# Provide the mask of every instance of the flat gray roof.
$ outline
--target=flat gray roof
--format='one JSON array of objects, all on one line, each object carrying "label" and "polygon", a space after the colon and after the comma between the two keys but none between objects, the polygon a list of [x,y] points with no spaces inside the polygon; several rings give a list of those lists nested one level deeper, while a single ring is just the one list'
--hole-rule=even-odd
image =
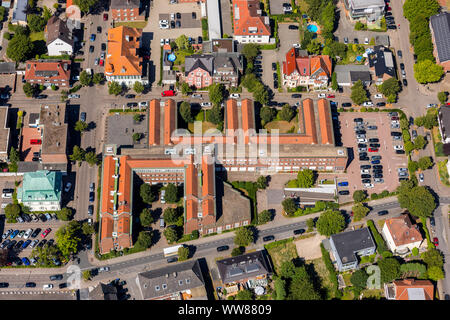
[{"label": "flat gray roof", "polygon": [[26,0],[16,0],[14,7],[13,16],[11,21],[12,23],[16,22],[21,21],[27,22],[27,15],[25,12],[27,7],[28,1]]},{"label": "flat gray roof", "polygon": [[358,261],[355,253],[365,249],[373,248],[375,245],[371,234],[368,228],[366,227],[357,230],[335,234],[330,237],[333,242],[339,257],[343,264],[346,264],[351,262]]},{"label": "flat gray roof", "polygon": [[207,0],[207,9],[208,25],[209,39],[217,39],[222,37],[221,24],[221,17],[220,13],[219,0]]},{"label": "flat gray roof", "polygon": [[433,16],[429,19],[433,30],[438,56],[440,62],[444,62],[450,59],[450,13],[446,12]]}]

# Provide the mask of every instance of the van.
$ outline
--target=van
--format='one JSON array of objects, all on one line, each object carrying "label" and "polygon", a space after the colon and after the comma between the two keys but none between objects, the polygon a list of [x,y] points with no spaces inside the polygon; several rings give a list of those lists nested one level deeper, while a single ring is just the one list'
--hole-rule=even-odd
[{"label": "van", "polygon": [[160,227],[164,228],[165,226],[165,222],[163,218],[160,218]]},{"label": "van", "polygon": [[166,203],[165,202],[165,190],[162,190],[161,193],[161,198],[160,196],[161,200],[160,198],[162,204]]}]

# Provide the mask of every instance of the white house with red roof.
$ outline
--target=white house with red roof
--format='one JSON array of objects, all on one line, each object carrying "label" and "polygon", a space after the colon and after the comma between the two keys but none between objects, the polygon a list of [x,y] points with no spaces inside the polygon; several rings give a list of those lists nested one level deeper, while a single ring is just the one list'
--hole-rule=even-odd
[{"label": "white house with red roof", "polygon": [[286,54],[285,61],[283,61],[282,76],[282,85],[290,88],[294,88],[300,86],[311,87],[315,89],[323,88],[327,88],[331,75],[332,63],[330,57],[326,55],[312,56],[307,55],[306,51],[299,51],[292,47]]},{"label": "white house with red roof", "polygon": [[271,30],[270,25],[270,20],[268,16],[262,16],[262,12],[259,0],[232,0],[233,12],[233,20],[234,34],[233,38],[240,43],[258,43],[265,44],[270,43]]}]

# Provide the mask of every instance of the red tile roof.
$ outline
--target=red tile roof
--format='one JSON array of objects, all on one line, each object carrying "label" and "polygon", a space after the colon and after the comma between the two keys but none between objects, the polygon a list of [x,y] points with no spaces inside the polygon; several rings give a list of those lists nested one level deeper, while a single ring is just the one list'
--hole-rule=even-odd
[{"label": "red tile roof", "polygon": [[286,57],[284,62],[283,63],[283,72],[284,74],[289,75],[296,70],[296,59],[295,48],[291,48],[286,54]]},{"label": "red tile roof", "polygon": [[234,99],[228,99],[226,103],[226,116],[227,120],[226,125],[227,131],[227,135],[233,135],[235,130],[239,128],[238,120],[238,116],[237,101]]},{"label": "red tile roof", "polygon": [[303,76],[310,76],[315,74],[317,76],[324,76],[331,77],[332,63],[330,57],[326,55],[312,56],[308,56],[302,57],[297,55],[297,52],[295,48],[291,48],[285,55],[285,61],[283,61],[283,73],[288,76],[295,72],[296,72]]},{"label": "red tile roof", "polygon": [[160,143],[160,100],[158,99],[154,99],[150,101],[149,116],[149,145],[159,145]]},{"label": "red tile roof", "polygon": [[165,101],[164,108],[164,144],[166,145],[170,145],[172,144],[171,140],[171,136],[175,129],[176,113],[176,105],[174,100],[172,99],[168,99],[170,100]]},{"label": "red tile roof", "polygon": [[428,280],[402,279],[404,280],[398,280],[393,282],[395,289],[395,300],[410,300],[408,293],[408,289],[413,288],[422,288],[424,291],[425,300],[433,300],[434,294],[434,286],[432,282]]},{"label": "red tile roof", "polygon": [[399,246],[420,241],[424,240],[419,230],[417,225],[413,225],[407,213],[398,217],[391,218],[386,220],[385,223],[389,231],[396,246]]},{"label": "red tile roof", "polygon": [[333,144],[334,136],[332,126],[330,108],[328,101],[325,99],[320,99],[318,102],[318,111],[320,127],[321,139],[321,143],[324,144]]},{"label": "red tile roof", "polygon": [[305,127],[305,131],[306,135],[311,137],[311,142],[315,144],[317,144],[317,133],[315,119],[314,113],[313,100],[309,98],[304,100],[303,101],[303,110]]},{"label": "red tile roof", "polygon": [[[271,35],[270,25],[265,25],[265,18],[260,15],[257,11],[260,10],[260,4],[259,0],[233,0],[232,5],[233,9],[233,13],[234,35],[251,35],[255,36],[262,35]],[[256,32],[250,32],[249,28],[256,28]]]},{"label": "red tile roof", "polygon": [[26,61],[25,74],[25,81],[33,80],[35,81],[40,79],[42,84],[47,81],[60,80],[58,81],[65,80],[69,85],[70,75],[71,60],[54,61],[48,61],[30,60]]}]

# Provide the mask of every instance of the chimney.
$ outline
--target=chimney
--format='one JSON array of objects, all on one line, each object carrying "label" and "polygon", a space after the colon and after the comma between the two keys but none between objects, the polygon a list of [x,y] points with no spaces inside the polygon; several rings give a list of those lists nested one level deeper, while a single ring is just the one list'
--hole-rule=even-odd
[{"label": "chimney", "polygon": [[169,276],[168,272],[166,275],[166,278],[170,277]]},{"label": "chimney", "polygon": [[176,278],[177,277],[177,273],[175,272],[173,272],[173,276]]}]

